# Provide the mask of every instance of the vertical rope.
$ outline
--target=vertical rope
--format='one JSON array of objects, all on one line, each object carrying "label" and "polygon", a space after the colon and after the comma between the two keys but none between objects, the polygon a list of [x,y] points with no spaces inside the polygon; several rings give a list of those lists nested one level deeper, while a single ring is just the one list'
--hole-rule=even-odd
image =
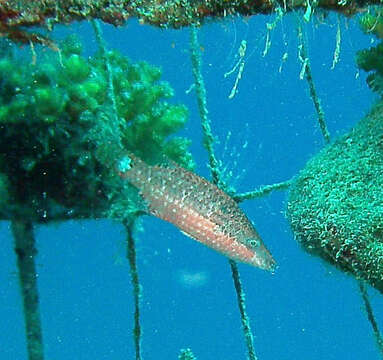
[{"label": "vertical rope", "polygon": [[320,126],[321,132],[326,144],[330,143],[330,135],[326,124],[324,112],[319,97],[318,97],[314,82],[311,69],[311,64],[308,56],[302,31],[301,25],[298,25],[299,54],[299,58],[302,63],[302,68],[300,76],[301,78],[305,77],[307,81],[309,86],[310,96],[314,104],[315,109],[317,113],[319,126]]},{"label": "vertical rope", "polygon": [[[129,262],[130,270],[131,283],[133,287],[134,307],[134,325],[133,332],[135,351],[135,360],[142,360],[141,351],[141,345],[142,331],[140,321],[140,309],[141,287],[139,280],[137,267],[135,241],[134,236],[134,229],[135,217],[124,221],[123,224],[126,230],[127,236],[127,251],[126,256]],[[111,111],[107,114],[112,118],[108,119],[108,125],[113,133],[114,143],[109,145],[115,147],[117,154],[122,148],[119,129],[120,127],[120,122],[118,115],[113,79],[113,74],[112,69],[107,52],[105,41],[104,41],[101,28],[98,21],[92,20],[91,22],[93,27],[100,52],[104,62],[107,79],[107,97]]]},{"label": "vertical rope", "polygon": [[359,287],[365,307],[367,314],[368,319],[372,327],[378,348],[382,356],[383,356],[383,340],[379,330],[378,325],[374,316],[371,304],[369,300],[369,299],[366,287],[363,281],[358,281]]},{"label": "vertical rope", "polygon": [[[214,138],[212,134],[210,122],[208,115],[206,95],[206,91],[201,70],[201,58],[198,40],[197,31],[196,27],[191,27],[191,35],[190,39],[191,45],[191,55],[192,69],[194,77],[198,103],[204,137],[204,145],[207,150],[209,157],[209,163],[213,181],[216,185],[223,189],[225,188],[225,185],[220,178],[220,173],[217,160],[214,153]],[[246,311],[245,294],[240,279],[238,268],[235,262],[229,259],[229,261],[237,297],[238,305],[241,317],[242,326],[249,357],[250,360],[257,360],[254,347],[252,331],[251,330],[250,321]]]},{"label": "vertical rope", "polygon": [[134,306],[134,327],[133,331],[134,341],[135,346],[136,360],[142,360],[141,353],[141,341],[142,333],[140,321],[140,309],[141,287],[139,280],[137,266],[136,257],[135,240],[133,235],[134,229],[134,220],[129,221],[125,221],[124,224],[127,234],[127,253],[126,255],[130,266],[130,270],[131,282],[133,286]]},{"label": "vertical rope", "polygon": [[24,316],[27,344],[28,360],[44,360],[42,331],[39,306],[39,298],[37,282],[37,276],[35,262],[35,257],[37,253],[35,246],[35,241],[32,223],[28,221],[12,220],[11,227],[14,239],[14,248],[17,258],[17,262],[19,281],[23,303]]},{"label": "vertical rope", "polygon": [[218,166],[218,162],[215,156],[214,149],[214,138],[211,129],[211,124],[208,115],[206,91],[203,78],[201,71],[201,57],[198,40],[198,31],[193,25],[190,32],[191,52],[192,71],[194,78],[198,104],[204,138],[204,145],[208,153],[209,159],[209,166],[211,173],[213,182],[222,189],[223,185],[220,179],[220,174]]},{"label": "vertical rope", "polygon": [[255,353],[254,342],[253,336],[250,325],[250,320],[247,314],[246,310],[246,306],[245,295],[240,278],[240,276],[237,265],[233,260],[229,260],[230,265],[231,267],[234,284],[236,290],[237,298],[238,305],[241,317],[242,326],[249,357],[250,360],[257,360],[257,357]]}]

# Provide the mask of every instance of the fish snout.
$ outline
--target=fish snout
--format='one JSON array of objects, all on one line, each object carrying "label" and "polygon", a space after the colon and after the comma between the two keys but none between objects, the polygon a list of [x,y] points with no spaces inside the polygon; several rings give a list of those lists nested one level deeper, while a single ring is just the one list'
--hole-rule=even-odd
[{"label": "fish snout", "polygon": [[256,266],[262,269],[274,272],[277,266],[276,262],[270,253],[262,243],[255,249],[253,249],[254,253],[254,255],[251,261],[252,265]]}]

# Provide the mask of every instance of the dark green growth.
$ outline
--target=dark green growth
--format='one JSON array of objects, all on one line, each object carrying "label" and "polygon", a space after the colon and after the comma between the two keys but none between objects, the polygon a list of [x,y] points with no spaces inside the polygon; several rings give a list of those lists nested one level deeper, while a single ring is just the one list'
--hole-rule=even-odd
[{"label": "dark green growth", "polygon": [[[127,198],[134,198],[134,191],[127,193],[126,187],[115,173],[115,166],[119,156],[126,150],[132,151],[149,162],[160,162],[164,155],[189,168],[194,166],[188,149],[189,139],[171,136],[184,127],[187,120],[187,111],[184,106],[172,105],[164,100],[173,97],[173,91],[167,83],[160,81],[161,70],[144,62],[134,63],[116,51],[109,51],[106,55],[111,66],[117,115],[113,114],[107,94],[108,83],[104,60],[100,54],[87,58],[82,55],[82,46],[75,37],[69,37],[60,47],[60,55],[49,51],[46,56],[39,54],[35,65],[28,59],[13,56],[9,49],[3,48],[0,60],[0,194],[0,219],[20,218],[35,222],[76,218],[92,218],[112,216],[123,216],[123,209],[128,203]],[[110,207],[113,201],[115,208],[111,212]]]},{"label": "dark green growth", "polygon": [[[370,73],[367,78],[368,86],[382,97],[383,95],[383,44],[381,40],[377,45],[357,52],[356,58],[357,64],[360,68]],[[379,7],[371,7],[365,15],[360,20],[361,29],[367,34],[374,34],[379,39],[383,39],[383,10]]]},{"label": "dark green growth", "polygon": [[318,256],[345,272],[353,275],[358,279],[363,279],[383,293],[383,120],[383,104],[378,104],[367,117],[363,119],[350,132],[322,150],[318,155],[311,159],[292,184],[289,194],[287,211],[287,215],[297,239],[304,249],[310,253]]}]

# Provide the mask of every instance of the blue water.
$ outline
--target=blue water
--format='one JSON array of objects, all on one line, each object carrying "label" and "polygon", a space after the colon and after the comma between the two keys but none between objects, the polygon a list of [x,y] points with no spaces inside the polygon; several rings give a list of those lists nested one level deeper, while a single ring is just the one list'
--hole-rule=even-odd
[{"label": "blue water", "polygon": [[[274,18],[259,16],[248,19],[231,19],[205,25],[199,34],[203,56],[203,69],[208,95],[208,105],[214,133],[217,138],[216,154],[233,173],[232,183],[238,191],[253,190],[261,185],[287,180],[297,173],[313,155],[321,149],[323,142],[305,80],[298,79],[302,64],[298,61],[297,20],[302,15],[292,15],[284,18],[271,35],[272,42],[268,54],[263,57],[267,24]],[[246,293],[247,307],[255,337],[256,352],[260,360],[378,359],[379,355],[355,280],[303,252],[297,244],[285,218],[286,192],[279,192],[258,200],[248,201],[241,205],[255,225],[279,265],[275,275],[240,263],[239,268]],[[122,226],[115,222],[102,220],[63,223],[35,228],[39,254],[37,260],[46,360],[135,359],[132,336],[133,306],[129,269],[125,261],[124,234]],[[228,360],[247,359],[232,279],[227,259],[183,235],[172,225],[147,216],[143,222],[144,231],[137,233],[138,266],[143,292],[142,303],[143,359],[177,359],[180,348],[191,347],[198,360]],[[375,98],[365,84],[365,74],[358,71],[354,63],[355,51],[368,46],[372,38],[361,33],[356,22],[340,18],[342,36],[340,62],[331,70],[338,18],[330,15],[322,25],[317,21],[304,26],[315,81],[331,135],[336,136],[350,129],[369,109]],[[190,111],[190,120],[183,134],[193,140],[192,149],[199,174],[208,177],[207,156],[201,144],[201,130],[194,91],[187,92],[192,83],[188,30],[162,30],[140,25],[132,19],[124,28],[102,26],[109,48],[117,48],[135,61],[144,60],[163,68],[163,77],[175,90],[174,102],[186,104]],[[0,360],[26,360],[24,329],[12,241],[8,222],[1,225],[0,280]],[[241,39],[247,41],[244,72],[234,99],[227,99],[236,76],[223,77],[235,64]],[[56,29],[51,36],[58,38],[75,31],[88,42],[86,51],[90,54],[97,48],[90,25],[82,23]],[[380,294],[373,289],[368,289],[378,322],[383,325]],[[279,70],[285,52],[289,57]]]}]

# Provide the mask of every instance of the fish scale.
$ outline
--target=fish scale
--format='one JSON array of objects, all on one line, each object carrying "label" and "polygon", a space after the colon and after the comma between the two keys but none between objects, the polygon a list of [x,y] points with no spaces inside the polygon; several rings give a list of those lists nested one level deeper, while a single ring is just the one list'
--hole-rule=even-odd
[{"label": "fish scale", "polygon": [[188,236],[234,260],[253,265],[264,269],[273,271],[276,263],[266,248],[254,227],[247,217],[232,198],[216,186],[205,179],[177,165],[171,167],[160,165],[151,166],[132,154],[126,156],[120,162],[118,171],[121,177],[126,179],[139,190],[140,194],[147,203],[150,214],[173,224]]}]

